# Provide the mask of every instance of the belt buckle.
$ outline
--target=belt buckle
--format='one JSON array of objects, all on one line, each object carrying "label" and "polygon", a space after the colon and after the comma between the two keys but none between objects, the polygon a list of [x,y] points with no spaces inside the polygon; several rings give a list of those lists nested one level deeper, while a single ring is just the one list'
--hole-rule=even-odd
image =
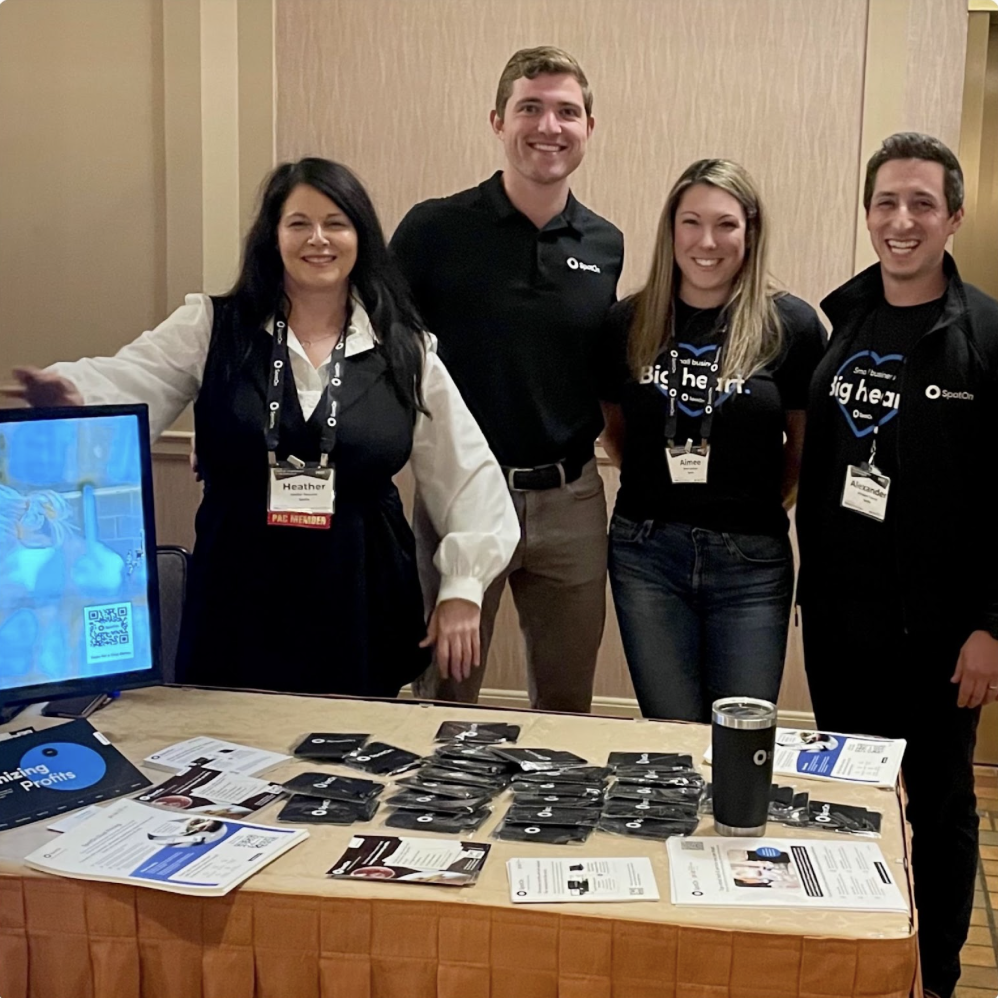
[{"label": "belt buckle", "polygon": [[532,472],[543,471],[549,468],[557,468],[559,475],[559,484],[555,487],[562,488],[566,486],[566,474],[563,462],[559,461],[551,464],[529,468],[511,467],[507,469],[507,483],[510,490],[515,492],[536,491],[531,489],[517,488],[513,483],[514,475],[519,472],[523,472],[527,473]]},{"label": "belt buckle", "polygon": [[516,492],[531,491],[528,489],[517,488],[514,484],[514,475],[520,472],[529,472],[536,469],[531,468],[509,467],[507,470],[507,483],[510,490]]}]

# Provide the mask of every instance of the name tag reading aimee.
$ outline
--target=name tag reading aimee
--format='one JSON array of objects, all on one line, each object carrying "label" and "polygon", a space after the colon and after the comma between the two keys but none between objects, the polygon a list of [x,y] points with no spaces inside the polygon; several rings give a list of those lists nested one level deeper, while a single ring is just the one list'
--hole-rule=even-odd
[{"label": "name tag reading aimee", "polygon": [[689,441],[686,447],[666,447],[665,452],[670,479],[675,484],[707,484],[709,456],[709,446],[693,447]]},{"label": "name tag reading aimee", "polygon": [[869,467],[849,465],[846,472],[841,504],[843,508],[850,509],[882,523],[885,518],[891,479]]},{"label": "name tag reading aimee", "polygon": [[332,467],[293,468],[271,467],[270,472],[268,504],[268,524],[319,529],[330,529],[335,502],[334,471]]}]

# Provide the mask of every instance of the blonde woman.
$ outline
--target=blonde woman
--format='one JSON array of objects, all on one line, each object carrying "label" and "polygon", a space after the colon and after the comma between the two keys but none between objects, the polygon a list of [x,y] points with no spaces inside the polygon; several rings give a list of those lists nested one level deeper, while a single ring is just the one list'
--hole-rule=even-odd
[{"label": "blonde woman", "polygon": [[606,340],[613,356],[603,388],[606,448],[621,471],[621,485],[610,529],[610,578],[628,664],[643,714],[653,717],[707,722],[712,700],[726,695],[749,695],[775,701],[781,681],[792,592],[793,568],[786,510],[795,500],[809,380],[825,348],[825,332],[814,310],[802,300],[776,290],[767,273],[767,219],[753,181],[739,164],[714,158],[693,163],[673,186],[662,212],[650,274],[644,288],[611,309]]}]

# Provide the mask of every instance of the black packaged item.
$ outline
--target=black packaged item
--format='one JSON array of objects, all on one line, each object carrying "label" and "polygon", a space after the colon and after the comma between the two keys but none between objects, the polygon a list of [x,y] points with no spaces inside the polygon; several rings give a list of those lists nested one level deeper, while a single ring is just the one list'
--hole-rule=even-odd
[{"label": "black packaged item", "polygon": [[552,794],[540,795],[529,793],[515,793],[511,805],[516,806],[541,808],[549,806],[555,806],[559,808],[574,808],[599,809],[603,802],[601,796],[573,796]]},{"label": "black packaged item", "polygon": [[794,806],[795,793],[793,788],[788,786],[779,786],[775,784],[771,786],[768,813],[770,818],[779,819],[790,812]]},{"label": "black packaged item", "polygon": [[499,742],[508,742],[515,743],[520,734],[520,726],[502,723],[487,723],[447,721],[441,724],[435,736],[435,741],[450,741],[485,744],[493,744]]},{"label": "black packaged item", "polygon": [[488,801],[488,797],[480,797],[467,801],[462,801],[457,799],[429,793],[421,793],[411,788],[407,788],[384,801],[391,807],[459,814],[464,813],[472,813]]},{"label": "black packaged item", "polygon": [[347,754],[342,760],[345,765],[379,775],[390,775],[402,772],[418,764],[423,757],[406,750],[380,742],[371,742]]},{"label": "black packaged item", "polygon": [[615,773],[618,782],[652,786],[694,786],[701,787],[705,784],[703,777],[698,773],[692,770],[671,772],[641,767],[621,766]]},{"label": "black packaged item", "polygon": [[647,768],[667,772],[692,769],[692,756],[674,753],[629,752],[611,752],[608,757],[607,765],[616,771],[622,766]]},{"label": "black packaged item", "polygon": [[474,787],[487,788],[497,792],[505,787],[508,782],[507,777],[503,774],[484,774],[455,769],[442,765],[424,765],[418,772],[418,778],[425,780],[438,780],[442,782],[467,785]]},{"label": "black packaged item", "polygon": [[437,812],[420,812],[415,810],[401,809],[393,811],[385,820],[385,825],[395,828],[453,833],[464,833],[478,828],[491,815],[491,808],[483,807],[471,813],[465,814],[445,814]]},{"label": "black packaged item", "polygon": [[603,816],[599,823],[599,830],[617,834],[660,840],[675,836],[684,836],[692,834],[697,828],[698,820],[695,816],[691,818],[674,820],[650,818],[622,818]]},{"label": "black packaged item", "polygon": [[511,783],[510,788],[514,794],[522,793],[533,794],[551,794],[569,797],[584,797],[601,798],[603,794],[603,789],[602,785],[579,783],[549,782],[531,782],[518,779]]},{"label": "black packaged item", "polygon": [[610,769],[606,767],[580,766],[579,767],[559,768],[535,772],[518,772],[515,777],[518,782],[545,782],[602,784],[611,773]]},{"label": "black packaged item", "polygon": [[357,733],[311,733],[294,750],[294,755],[304,758],[334,762],[342,760],[345,755],[365,744],[370,735]]},{"label": "black packaged item", "polygon": [[524,807],[514,804],[509,807],[505,819],[506,824],[532,825],[537,824],[574,825],[595,825],[599,819],[599,811],[580,808]]},{"label": "black packaged item", "polygon": [[[803,819],[793,817],[795,812],[806,811],[808,793],[795,794],[792,787],[780,786],[772,783],[770,791],[770,799],[768,811],[768,818],[785,822],[788,818],[795,824],[806,823],[806,814]],[[700,810],[701,814],[709,815],[713,813],[713,783],[706,783],[701,796]]]},{"label": "black packaged item", "polygon": [[496,760],[489,762],[479,758],[465,758],[458,756],[443,756],[436,754],[428,760],[431,765],[445,767],[486,776],[503,776],[509,772],[509,764],[504,761]]},{"label": "black packaged item", "polygon": [[697,804],[700,798],[702,787],[656,787],[638,786],[618,783],[613,785],[606,795],[607,799],[630,799],[645,800],[666,803],[673,803],[687,801]]},{"label": "black packaged item", "polygon": [[698,812],[696,803],[688,804],[656,803],[643,800],[634,800],[623,799],[606,801],[602,811],[603,816],[615,818],[622,817],[644,817],[662,819],[691,820],[697,817]]},{"label": "black packaged item", "polygon": [[527,825],[512,825],[504,822],[495,830],[494,837],[505,841],[536,842],[559,845],[585,842],[593,831],[593,826],[579,826],[573,825],[561,826],[545,824]]},{"label": "black packaged item", "polygon": [[339,776],[317,772],[305,772],[279,784],[288,791],[318,797],[348,801],[365,801],[378,796],[384,789],[384,784],[369,780]]},{"label": "black packaged item", "polygon": [[402,778],[396,781],[398,785],[412,789],[419,793],[429,793],[461,801],[471,801],[491,798],[497,791],[490,787],[478,787],[425,779],[419,775]]},{"label": "black packaged item", "polygon": [[808,822],[811,827],[828,829],[873,837],[879,836],[882,817],[879,812],[871,811],[863,807],[811,800],[807,806]]},{"label": "black packaged item", "polygon": [[378,800],[356,801],[343,801],[300,794],[296,794],[290,798],[277,816],[279,821],[303,823],[318,823],[349,824],[359,821],[369,821],[378,809]]},{"label": "black packaged item", "polygon": [[543,748],[493,748],[494,754],[515,763],[524,772],[539,772],[562,768],[571,768],[577,766],[587,766],[587,760],[568,751]]},{"label": "black packaged item", "polygon": [[507,765],[507,761],[494,754],[491,750],[490,746],[470,744],[446,744],[437,748],[434,753],[434,757],[440,759],[472,759],[490,765]]}]

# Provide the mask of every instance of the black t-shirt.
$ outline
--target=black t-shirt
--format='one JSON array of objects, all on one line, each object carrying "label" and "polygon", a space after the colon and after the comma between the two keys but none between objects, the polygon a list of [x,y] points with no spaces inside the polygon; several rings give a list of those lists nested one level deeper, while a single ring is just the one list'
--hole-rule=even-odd
[{"label": "black t-shirt", "polygon": [[[616,512],[629,519],[677,522],[715,531],[783,535],[789,526],[781,501],[785,416],[788,411],[805,410],[810,379],[824,351],[826,333],[813,308],[795,296],[783,295],[775,299],[783,330],[783,344],[778,358],[746,380],[720,386],[711,428],[708,476],[705,484],[674,484],[670,479],[665,456],[669,364],[664,356],[636,382],[629,372],[626,357],[627,333],[636,307],[632,298],[615,305],[608,316],[605,342],[608,355],[601,399],[621,404],[627,426]],[[717,382],[710,366],[724,337],[719,309],[696,310],[677,300],[676,332],[678,396],[676,444],[683,445],[689,437],[699,445],[707,390]]]},{"label": "black t-shirt", "polygon": [[[941,298],[918,306],[896,307],[883,301],[866,317],[845,360],[831,376],[824,404],[832,408],[828,459],[836,470],[837,484],[832,494],[822,497],[825,508],[823,539],[840,556],[821,566],[821,579],[814,579],[815,584],[831,585],[840,596],[867,599],[872,585],[880,595],[883,608],[895,608],[898,603],[898,561],[894,538],[892,512],[899,500],[897,432],[897,417],[904,390],[903,365],[913,343],[937,321],[944,305]],[[882,522],[841,506],[847,467],[869,461],[876,441],[874,464],[881,474],[891,479],[885,517]]]},{"label": "black t-shirt", "polygon": [[539,229],[510,203],[498,173],[479,186],[446,198],[419,203],[405,216],[392,237],[391,249],[408,282],[427,329],[437,336],[441,356],[501,465],[531,468],[568,458],[587,461],[603,424],[597,397],[595,354],[607,310],[614,301],[623,258],[621,231],[570,196],[563,212]]}]

